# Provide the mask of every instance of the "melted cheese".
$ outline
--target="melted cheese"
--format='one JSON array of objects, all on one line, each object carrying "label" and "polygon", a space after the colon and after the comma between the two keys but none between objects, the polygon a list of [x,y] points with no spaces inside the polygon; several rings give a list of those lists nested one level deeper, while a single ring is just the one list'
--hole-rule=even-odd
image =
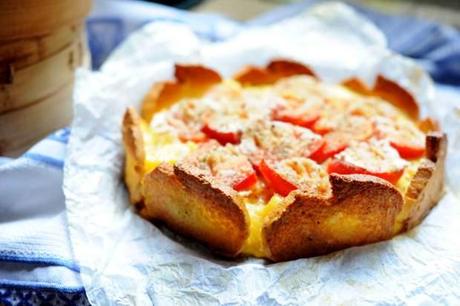
[{"label": "melted cheese", "polygon": [[[274,87],[279,94],[302,98],[312,95],[319,97],[326,98],[330,113],[346,113],[365,116],[386,116],[400,120],[408,120],[407,116],[392,105],[378,98],[364,98],[342,86],[331,85],[319,83],[312,78],[304,76],[298,76],[284,80]],[[169,110],[163,111],[155,115],[150,125],[142,124],[145,148],[145,172],[151,171],[163,162],[174,163],[196,149],[197,144],[190,142],[184,143],[179,140],[177,134],[167,123],[168,112],[177,110],[181,105],[181,100]],[[232,80],[226,80],[198,105],[209,107],[216,113],[231,111],[231,101],[226,100],[225,94],[231,93],[230,100],[244,98],[245,102],[244,106],[248,114],[246,119],[263,119],[269,116],[271,108],[280,102],[280,97],[271,92],[271,86],[259,86],[242,88],[240,84]],[[284,198],[276,194],[266,203],[260,198],[255,200],[250,198],[242,193],[243,201],[247,209],[250,221],[249,236],[245,242],[242,249],[243,254],[259,257],[267,257],[269,252],[262,233],[264,226],[271,218],[276,210],[282,206]],[[338,214],[328,219],[326,224],[332,231],[346,236],[354,233],[360,220],[347,217],[344,225],[344,216]],[[396,184],[396,188],[404,195],[418,167],[420,160],[409,161],[402,176]],[[225,96],[219,98],[220,93]],[[238,95],[238,91],[242,96]]]},{"label": "melted cheese", "polygon": [[394,148],[385,140],[372,140],[368,142],[358,142],[351,145],[343,151],[334,157],[348,163],[365,169],[374,173],[383,173],[397,171],[404,169],[408,164],[408,162],[402,159]]},{"label": "melted cheese", "polygon": [[268,217],[276,208],[280,206],[283,200],[281,196],[275,194],[268,202],[266,205],[258,203],[245,202],[246,206],[250,219],[250,227],[249,236],[245,242],[242,249],[242,253],[248,255],[259,257],[267,257],[268,253],[267,247],[263,239],[262,230]]},{"label": "melted cheese", "polygon": [[405,194],[409,186],[410,182],[416,173],[422,159],[416,159],[418,160],[413,160],[409,162],[409,164],[405,169],[402,176],[401,177],[398,181],[396,185],[396,187],[401,193],[403,195]]},{"label": "melted cheese", "polygon": [[165,162],[172,164],[176,163],[176,161],[184,157],[189,153],[193,151],[197,146],[195,143],[191,142],[183,143],[174,135],[167,132],[158,132],[144,123],[141,125],[143,136],[145,155],[144,169],[145,173],[149,172],[156,168],[160,163]]}]

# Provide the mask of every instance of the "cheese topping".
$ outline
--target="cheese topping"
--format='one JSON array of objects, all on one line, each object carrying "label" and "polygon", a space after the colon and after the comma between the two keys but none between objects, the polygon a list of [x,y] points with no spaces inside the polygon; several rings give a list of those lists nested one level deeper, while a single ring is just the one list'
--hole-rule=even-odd
[{"label": "cheese topping", "polygon": [[347,163],[367,170],[374,173],[385,173],[399,171],[407,166],[408,162],[407,162],[401,158],[396,150],[390,146],[386,140],[376,140],[374,139],[368,142],[356,142],[341,153],[337,154],[335,158],[343,161]]},{"label": "cheese topping", "polygon": [[262,238],[262,232],[265,222],[273,211],[277,209],[281,204],[283,202],[283,198],[275,193],[271,198],[266,204],[262,205],[255,203],[247,201],[246,206],[250,219],[250,223],[249,236],[245,242],[242,249],[242,254],[252,255],[258,257],[263,257],[267,256],[268,252],[267,247],[264,242]]},{"label": "cheese topping", "polygon": [[183,143],[174,135],[167,132],[158,132],[151,128],[145,124],[141,125],[143,136],[145,154],[144,171],[149,172],[156,168],[160,163],[165,162],[172,164],[183,158],[197,148],[197,144],[191,142]]},{"label": "cheese topping", "polygon": [[[395,187],[404,194],[418,166],[420,159],[407,161],[401,158],[396,150],[390,145],[387,135],[392,134],[402,126],[406,126],[411,133],[406,133],[404,137],[420,139],[420,135],[424,135],[404,113],[380,98],[361,96],[341,86],[326,84],[307,76],[294,76],[282,79],[271,86],[244,87],[232,80],[227,80],[212,88],[204,97],[197,99],[183,99],[168,109],[155,114],[149,125],[142,124],[145,147],[145,172],[151,171],[164,161],[173,164],[182,160],[202,145],[199,142],[208,140],[209,135],[202,134],[205,125],[224,133],[238,131],[241,135],[240,143],[235,143],[235,149],[246,155],[256,168],[263,158],[269,158],[277,163],[273,168],[284,179],[292,182],[303,191],[329,197],[331,192],[325,165],[320,165],[307,158],[322,146],[323,137],[306,128],[283,122],[273,121],[272,115],[274,109],[281,106],[286,108],[295,107],[307,114],[311,106],[315,106],[314,110],[319,110],[320,117],[316,126],[325,133],[329,130],[336,130],[353,135],[355,140],[343,151],[333,157],[348,163],[363,168],[372,173],[404,171]],[[267,183],[259,175],[257,183],[249,189],[237,192],[242,198],[250,218],[250,234],[243,247],[242,253],[264,258],[268,253],[262,234],[263,227],[275,210],[283,204],[285,198],[269,190]],[[218,158],[211,159],[218,164],[220,159],[227,162],[222,176],[234,177],[239,169],[229,163],[233,158]],[[342,217],[338,216],[328,221],[331,227]],[[209,169],[219,169],[218,165],[214,165]],[[350,225],[350,232],[355,227]]]},{"label": "cheese topping", "polygon": [[295,185],[304,192],[324,197],[329,196],[331,191],[329,182],[328,175],[324,168],[308,158],[301,158],[298,157],[286,159],[276,164],[275,169],[288,181]]},{"label": "cheese topping", "polygon": [[411,161],[405,169],[402,176],[401,177],[398,181],[396,185],[397,189],[404,195],[406,192],[409,186],[411,180],[414,176],[416,173],[422,159],[418,159],[416,160]]}]

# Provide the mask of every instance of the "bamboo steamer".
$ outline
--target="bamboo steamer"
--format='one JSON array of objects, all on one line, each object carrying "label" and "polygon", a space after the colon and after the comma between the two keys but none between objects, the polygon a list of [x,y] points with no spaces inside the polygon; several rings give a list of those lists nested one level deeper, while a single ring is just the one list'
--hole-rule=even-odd
[{"label": "bamboo steamer", "polygon": [[24,67],[20,69],[15,68],[5,73],[10,74],[6,77],[12,84],[0,84],[0,113],[2,113],[13,110],[35,103],[39,100],[51,95],[72,79],[74,74],[74,70],[83,63],[83,47],[80,39],[71,43],[71,44],[55,54],[35,64]]},{"label": "bamboo steamer", "polygon": [[8,112],[0,115],[0,151],[1,155],[12,156],[17,156],[26,150],[32,144],[40,140],[52,131],[66,126],[70,121],[72,117],[72,110],[71,103],[61,103],[67,100],[72,95],[73,87],[73,79],[69,83],[62,87],[59,91],[37,103],[20,110]]},{"label": "bamboo steamer", "polygon": [[[0,41],[0,66],[13,65],[15,69],[23,68],[43,60],[70,45],[80,38],[83,29],[82,25],[68,25],[61,27],[49,35],[25,38],[24,39],[5,41]],[[6,67],[0,71],[5,72],[0,77],[1,80],[6,78],[5,71],[7,71]]]},{"label": "bamboo steamer", "polygon": [[0,0],[0,40],[10,41],[16,39],[20,39],[46,35],[65,25],[74,24],[81,24],[88,13],[91,5],[90,0]]},{"label": "bamboo steamer", "polygon": [[[72,96],[74,77],[74,68],[80,66],[88,66],[88,53],[84,38],[80,38],[77,42],[45,60],[24,68],[24,76],[25,84],[20,83],[9,93],[17,93],[16,97],[23,97],[31,100],[22,100],[21,106],[17,107],[20,103],[14,104],[16,107],[0,113],[0,155],[11,156],[17,156],[51,132],[69,124],[72,118]],[[38,77],[32,77],[38,72]],[[47,86],[40,87],[41,83]],[[31,90],[27,91],[28,85]],[[33,101],[27,103],[23,101]]]},{"label": "bamboo steamer", "polygon": [[24,151],[34,143],[51,132],[70,123],[72,116],[72,92],[75,69],[80,66],[89,66],[89,59],[84,31],[83,21],[90,8],[90,0],[71,1],[67,0],[0,0],[0,155],[14,156]]}]

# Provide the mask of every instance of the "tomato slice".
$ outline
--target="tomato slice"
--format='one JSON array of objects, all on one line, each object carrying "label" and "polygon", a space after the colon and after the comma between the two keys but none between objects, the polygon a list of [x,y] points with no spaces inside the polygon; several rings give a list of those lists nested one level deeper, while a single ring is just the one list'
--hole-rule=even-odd
[{"label": "tomato slice", "polygon": [[426,147],[415,144],[405,143],[403,142],[405,141],[391,140],[390,141],[391,146],[395,148],[398,152],[401,157],[407,159],[415,159],[424,156],[425,152],[425,148]]},{"label": "tomato slice", "polygon": [[319,120],[315,122],[312,127],[313,132],[320,135],[325,135],[328,133],[332,132],[333,128],[330,127],[325,125],[319,124],[317,123],[321,121]]},{"label": "tomato slice", "polygon": [[179,139],[183,142],[186,142],[191,141],[197,143],[201,143],[205,142],[209,139],[207,135],[202,132],[198,132],[194,133],[190,132],[191,133],[183,133],[183,132],[178,134]]},{"label": "tomato slice", "polygon": [[388,181],[393,184],[396,184],[399,179],[403,175],[404,169],[399,170],[391,172],[371,172],[365,169],[340,160],[332,159],[328,165],[328,173],[347,174],[363,174],[375,176],[383,179]]},{"label": "tomato slice", "polygon": [[236,146],[229,144],[222,146],[215,139],[202,144],[193,152],[182,160],[177,163],[184,167],[195,175],[215,181],[226,186],[229,186],[239,191],[251,188],[257,182],[258,178],[252,165],[246,156]]},{"label": "tomato slice", "polygon": [[407,162],[401,158],[396,150],[385,140],[372,140],[368,142],[364,142],[354,143],[345,150],[335,156],[328,165],[328,173],[351,174],[366,174],[376,176],[395,184],[402,174],[407,164]]},{"label": "tomato slice", "polygon": [[241,133],[237,132],[225,131],[215,128],[208,124],[205,124],[202,129],[202,132],[206,134],[209,138],[217,140],[220,144],[224,145],[228,143],[233,144],[237,144],[241,141],[240,140]]},{"label": "tomato slice", "polygon": [[376,137],[383,139],[389,139],[391,146],[396,149],[401,157],[407,159],[414,159],[422,157],[425,153],[425,134],[414,125],[409,122],[399,119],[392,120],[388,118],[382,118],[380,117],[375,120],[376,132],[375,131]]},{"label": "tomato slice", "polygon": [[318,163],[322,163],[329,158],[337,154],[346,149],[348,145],[350,140],[350,136],[344,133],[337,132],[333,132],[327,134],[323,137],[324,143],[322,147],[311,155],[309,158],[317,162]]},{"label": "tomato slice", "polygon": [[248,128],[244,134],[240,146],[241,150],[249,157],[254,166],[258,166],[262,158],[278,161],[289,158],[298,157],[307,157],[318,150],[323,144],[322,137],[312,132],[311,130],[288,123],[277,121],[260,120]]},{"label": "tomato slice", "polygon": [[314,110],[308,111],[309,110],[304,111],[300,111],[296,109],[289,109],[281,107],[274,110],[272,114],[272,119],[274,120],[286,122],[295,125],[307,128],[312,128],[316,121],[318,121],[320,117],[320,113]]},{"label": "tomato slice", "polygon": [[314,130],[323,136],[325,143],[320,149],[313,154],[310,158],[320,163],[324,162],[327,159],[339,153],[348,147],[349,143],[354,140],[360,141],[365,140],[372,136],[374,130],[372,121],[362,116],[351,115],[349,116],[343,116],[328,123],[324,122],[315,126]]},{"label": "tomato slice", "polygon": [[274,108],[271,115],[273,120],[285,122],[295,125],[311,129],[314,124],[320,117],[322,101],[317,99],[314,97],[310,97],[307,99],[300,98],[289,94],[282,95],[284,103],[279,105]]},{"label": "tomato slice", "polygon": [[281,160],[283,161],[273,161],[264,159],[259,166],[263,177],[270,189],[282,196],[286,196],[294,190],[299,189],[310,194],[313,194],[325,196],[329,195],[330,189],[329,177],[325,169],[312,160],[304,157],[297,157]]},{"label": "tomato slice", "polygon": [[274,191],[282,196],[286,196],[293,190],[297,189],[297,187],[279,174],[271,167],[267,163],[265,160],[262,160],[258,168],[270,188]]},{"label": "tomato slice", "polygon": [[178,118],[174,117],[169,117],[171,118],[167,118],[167,124],[173,128],[176,131],[179,138],[182,142],[186,142],[191,141],[197,143],[203,143],[209,139],[206,134],[201,131],[201,125],[193,124],[188,124]]},{"label": "tomato slice", "polygon": [[339,132],[350,135],[352,139],[359,140],[365,140],[372,136],[374,130],[372,121],[365,117],[357,115],[352,115],[336,114],[330,117],[321,117],[312,127],[313,131],[321,135],[324,135],[333,132]]},{"label": "tomato slice", "polygon": [[237,182],[233,185],[233,189],[234,189],[237,191],[241,191],[249,189],[256,184],[258,179],[256,174],[257,173],[253,172],[243,179],[241,181]]}]

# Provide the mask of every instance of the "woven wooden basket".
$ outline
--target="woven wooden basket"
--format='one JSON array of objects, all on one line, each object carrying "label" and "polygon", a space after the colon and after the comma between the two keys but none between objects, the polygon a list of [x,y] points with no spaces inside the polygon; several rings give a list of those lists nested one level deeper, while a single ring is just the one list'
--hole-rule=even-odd
[{"label": "woven wooden basket", "polygon": [[89,12],[90,0],[69,1],[65,0],[2,0],[0,4],[0,155],[14,156],[21,153],[42,137],[56,129],[66,125],[71,121],[72,107],[71,99],[75,69],[80,66],[89,64],[88,54],[83,23],[84,16]]}]

